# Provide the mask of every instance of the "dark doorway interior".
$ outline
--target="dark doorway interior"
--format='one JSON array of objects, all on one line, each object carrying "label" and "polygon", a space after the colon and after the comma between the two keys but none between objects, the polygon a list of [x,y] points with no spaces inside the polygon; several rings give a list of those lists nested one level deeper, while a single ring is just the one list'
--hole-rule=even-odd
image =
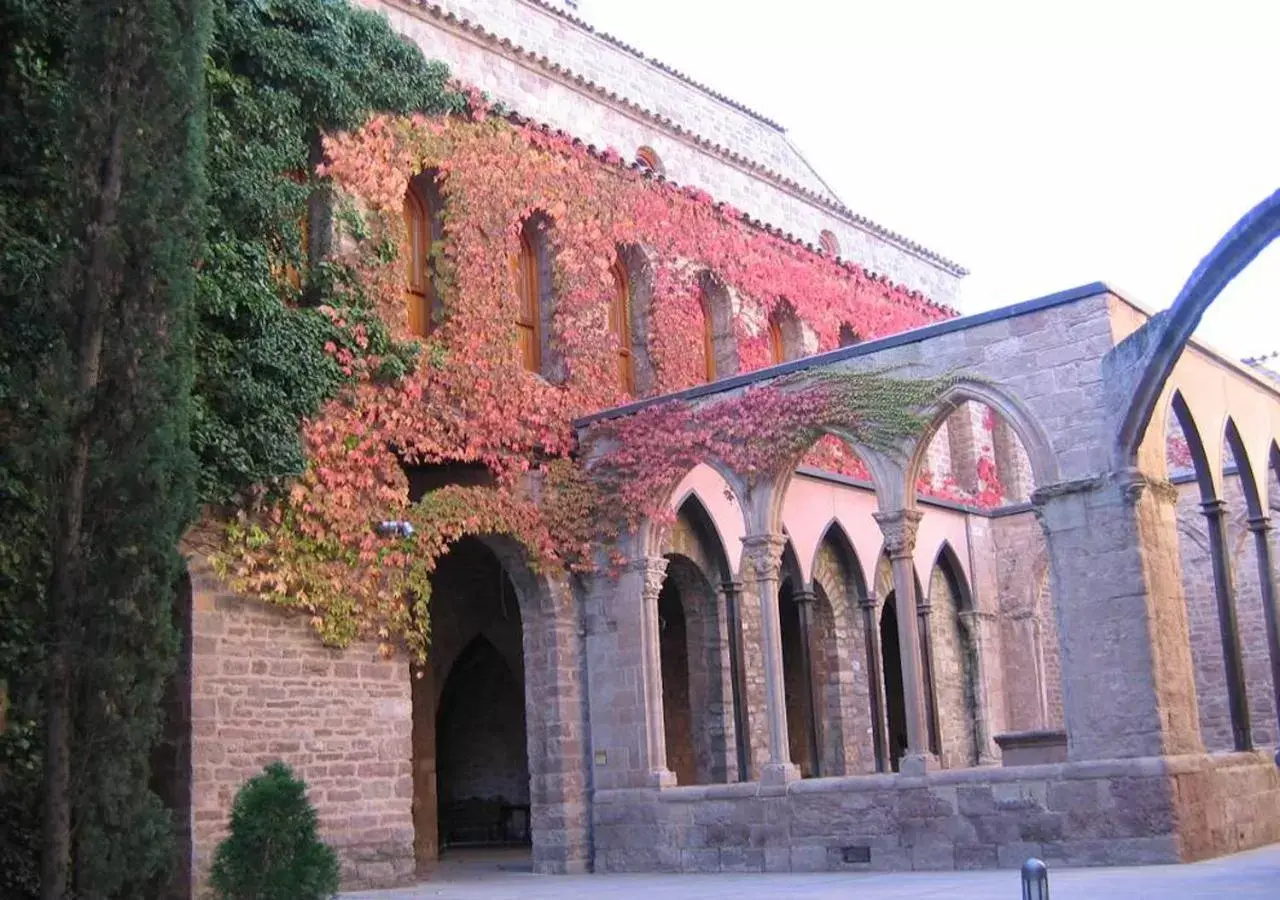
[{"label": "dark doorway interior", "polygon": [[437,770],[439,789],[439,823],[441,848],[528,844],[529,775],[525,740],[523,679],[514,674],[503,657],[485,636],[476,636],[454,663],[441,696],[437,721]]},{"label": "dark doorway interior", "polygon": [[662,675],[664,725],[668,768],[676,775],[678,784],[689,785],[698,783],[694,738],[693,712],[691,698],[688,629],[681,592],[669,576],[664,582],[659,595],[658,606],[660,635],[659,640]]},{"label": "dark doorway interior", "polygon": [[895,596],[891,591],[885,601],[879,624],[883,661],[888,735],[891,769],[896,772],[907,747],[907,731],[900,645],[897,623]]}]

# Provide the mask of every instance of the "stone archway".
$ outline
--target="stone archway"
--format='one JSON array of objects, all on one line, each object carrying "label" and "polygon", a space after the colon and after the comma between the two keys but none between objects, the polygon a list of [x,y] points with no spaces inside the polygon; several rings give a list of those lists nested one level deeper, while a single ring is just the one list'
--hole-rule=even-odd
[{"label": "stone archway", "polygon": [[1115,466],[1119,470],[1135,464],[1148,427],[1173,369],[1205,312],[1225,287],[1280,235],[1280,189],[1243,216],[1195,269],[1171,307],[1158,315],[1113,350],[1108,360],[1112,368],[1130,387],[1123,397],[1115,448]]},{"label": "stone archway", "polygon": [[898,771],[899,763],[908,746],[904,687],[902,675],[902,661],[897,621],[895,593],[891,592],[885,597],[879,622],[888,740],[887,753],[892,771]]},{"label": "stone archway", "polygon": [[441,848],[481,844],[531,846],[533,870],[546,873],[584,871],[588,864],[586,772],[583,715],[579,682],[580,648],[573,597],[567,585],[535,576],[514,540],[471,536],[460,539],[436,563],[429,606],[431,641],[426,666],[413,669],[413,806],[415,858],[419,871],[429,870],[439,858]]}]

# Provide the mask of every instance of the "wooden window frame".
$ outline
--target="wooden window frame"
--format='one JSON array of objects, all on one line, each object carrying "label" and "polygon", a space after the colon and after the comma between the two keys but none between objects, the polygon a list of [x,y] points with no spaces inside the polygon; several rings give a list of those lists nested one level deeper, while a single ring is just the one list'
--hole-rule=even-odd
[{"label": "wooden window frame", "polygon": [[629,396],[635,396],[636,382],[635,362],[632,348],[630,280],[627,269],[622,259],[618,258],[611,269],[614,282],[614,292],[610,309],[610,328],[618,343],[619,380],[623,391]]},{"label": "wooden window frame", "polygon": [[404,289],[408,328],[411,334],[421,338],[428,337],[433,329],[433,314],[435,306],[435,288],[430,254],[433,241],[434,212],[429,200],[412,180],[407,188],[404,205],[405,243],[403,250],[405,258],[405,284]]},{"label": "wooden window frame", "polygon": [[520,246],[517,256],[511,261],[518,302],[515,322],[520,343],[522,360],[525,369],[536,374],[541,374],[541,289],[538,253],[528,234],[529,227],[527,223],[520,233]]}]

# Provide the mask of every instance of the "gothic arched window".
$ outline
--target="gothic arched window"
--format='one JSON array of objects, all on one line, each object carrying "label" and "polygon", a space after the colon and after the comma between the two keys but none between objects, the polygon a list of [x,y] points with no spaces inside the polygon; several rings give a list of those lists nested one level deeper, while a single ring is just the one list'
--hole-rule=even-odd
[{"label": "gothic arched window", "polygon": [[421,185],[421,176],[411,180],[405,196],[404,207],[405,239],[404,255],[405,261],[405,294],[409,331],[416,336],[425,337],[431,332],[435,295],[430,257],[433,234],[433,212],[429,201]]},{"label": "gothic arched window", "polygon": [[538,258],[527,225],[521,230],[519,254],[513,261],[513,271],[519,303],[516,318],[519,345],[524,369],[539,374],[541,366],[541,325],[540,296],[541,288]]},{"label": "gothic arched window", "polygon": [[631,308],[630,285],[626,267],[621,259],[617,259],[612,269],[614,292],[610,309],[609,326],[617,341],[618,362],[620,383],[624,392],[629,395],[635,395],[635,363],[632,351],[631,326]]}]

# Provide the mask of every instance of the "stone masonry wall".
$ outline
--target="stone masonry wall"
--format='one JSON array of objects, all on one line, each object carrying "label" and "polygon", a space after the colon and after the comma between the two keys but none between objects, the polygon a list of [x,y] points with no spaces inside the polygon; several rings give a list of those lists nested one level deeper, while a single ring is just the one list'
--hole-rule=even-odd
[{"label": "stone masonry wall", "polygon": [[411,705],[408,666],[404,658],[381,660],[372,644],[358,644],[345,651],[324,649],[304,617],[244,601],[225,591],[206,565],[197,560],[191,566],[193,602],[193,743],[194,851],[198,885],[205,881],[216,845],[223,838],[232,802],[239,788],[271,761],[283,760],[305,781],[319,817],[321,836],[339,853],[344,888],[387,886],[406,882],[413,874],[412,778],[410,768]]},{"label": "stone masonry wall", "polygon": [[940,761],[944,768],[959,768],[976,764],[976,749],[974,733],[975,709],[972,650],[970,641],[959,620],[958,603],[940,566],[935,566],[925,590],[931,607],[930,626],[933,655],[933,671],[938,711]]},{"label": "stone masonry wall", "polygon": [[[1201,733],[1207,750],[1224,750],[1233,748],[1232,731],[1213,573],[1205,519],[1201,511],[1199,489],[1193,481],[1179,485],[1177,509],[1179,554],[1186,600]],[[1254,746],[1271,746],[1277,743],[1275,706],[1270,674],[1269,655],[1253,535],[1248,531],[1245,503],[1238,476],[1224,478],[1223,494],[1227,504],[1227,542],[1230,552],[1237,621],[1240,635]]]},{"label": "stone masonry wall", "polygon": [[709,872],[969,869],[1019,866],[1032,855],[1053,866],[1170,863],[1257,846],[1280,838],[1280,772],[1265,754],[1236,754],[1229,757],[1150,758],[1012,768],[988,768],[941,772],[918,778],[885,775],[807,780],[772,789],[753,784],[708,787],[598,792],[595,805],[596,872],[674,871]]},{"label": "stone masonry wall", "polygon": [[613,147],[629,160],[642,145],[656,149],[669,179],[706,190],[713,196],[815,245],[823,228],[837,234],[842,256],[942,303],[953,303],[960,277],[910,248],[836,214],[759,176],[743,164],[731,162],[688,137],[696,133],[818,191],[822,184],[795,153],[782,134],[526,0],[447,0],[443,8],[606,87],[638,105],[661,113],[687,129],[683,136],[662,128],[620,102],[606,101],[562,72],[556,77],[511,49],[487,41],[456,23],[448,24],[427,9],[392,0],[360,0],[388,17],[393,27],[419,45],[428,58],[444,60],[457,77],[480,88],[523,115],[561,129],[599,148]]}]

